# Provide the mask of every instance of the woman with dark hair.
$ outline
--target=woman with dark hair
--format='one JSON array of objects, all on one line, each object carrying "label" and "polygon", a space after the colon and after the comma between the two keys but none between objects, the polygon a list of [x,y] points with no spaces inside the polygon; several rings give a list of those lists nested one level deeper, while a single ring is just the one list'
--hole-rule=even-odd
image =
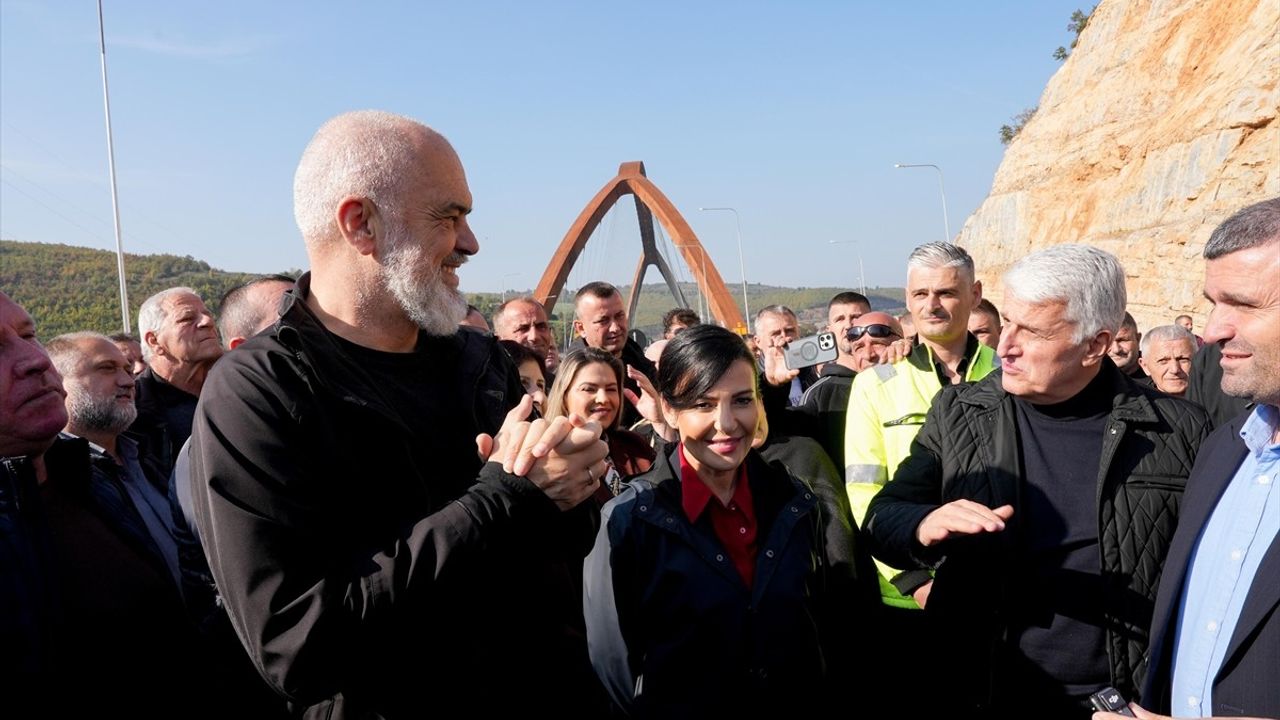
[{"label": "woman with dark hair", "polygon": [[498,343],[508,355],[516,366],[525,392],[532,397],[534,406],[539,413],[544,413],[545,406],[548,374],[542,361],[534,351],[514,341],[508,340],[499,340]]},{"label": "woman with dark hair", "polygon": [[623,387],[623,365],[617,357],[600,348],[584,347],[573,350],[561,360],[556,378],[548,394],[544,414],[547,420],[573,415],[599,422],[604,429],[603,437],[611,450],[608,459],[610,466],[596,494],[597,501],[602,505],[620,492],[625,478],[649,470],[656,453],[639,435],[620,427],[624,391],[633,403],[639,399]]},{"label": "woman with dark hair", "polygon": [[801,437],[776,440],[753,450],[762,418],[754,358],[740,337],[721,327],[702,325],[682,331],[666,347],[658,371],[658,390],[664,420],[678,432],[678,441],[604,509],[597,541],[584,567],[584,606],[592,664],[616,703],[632,717],[789,716],[843,706],[859,695],[856,683],[867,678],[853,665],[879,606],[878,589],[869,556],[857,550],[846,496],[834,467],[813,441]]}]

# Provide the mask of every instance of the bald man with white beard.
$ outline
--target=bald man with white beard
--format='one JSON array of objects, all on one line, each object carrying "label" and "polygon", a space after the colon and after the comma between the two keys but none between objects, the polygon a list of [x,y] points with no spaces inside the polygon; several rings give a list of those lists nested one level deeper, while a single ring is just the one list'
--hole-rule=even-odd
[{"label": "bald man with white beard", "polygon": [[192,447],[193,501],[207,556],[232,622],[263,677],[298,711],[335,718],[424,715],[442,707],[463,707],[478,716],[554,712],[559,716],[594,716],[592,675],[582,638],[580,597],[562,582],[586,553],[573,540],[594,531],[591,497],[605,471],[607,450],[596,423],[528,421],[531,408],[516,371],[491,336],[457,330],[467,305],[459,290],[459,268],[480,249],[468,221],[473,201],[459,157],[444,137],[414,120],[378,111],[343,114],[323,124],[303,153],[294,180],[295,215],[311,265],[282,303],[279,321],[226,357],[211,373],[196,418]]}]

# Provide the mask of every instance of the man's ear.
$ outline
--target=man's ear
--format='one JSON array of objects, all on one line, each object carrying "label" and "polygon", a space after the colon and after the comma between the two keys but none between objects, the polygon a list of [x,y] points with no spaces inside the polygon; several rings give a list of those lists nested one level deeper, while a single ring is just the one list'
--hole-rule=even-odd
[{"label": "man's ear", "polygon": [[577,337],[585,337],[584,328],[583,324],[579,319],[575,319],[572,324],[574,332]]},{"label": "man's ear", "polygon": [[375,205],[367,198],[350,196],[343,199],[337,208],[336,221],[340,232],[344,240],[354,248],[360,255],[372,255],[375,251],[380,228]]},{"label": "man's ear", "polygon": [[144,334],[142,341],[143,344],[150,348],[151,352],[150,354],[154,356],[163,354],[163,350],[154,331],[149,331]]},{"label": "man's ear", "polygon": [[1089,366],[1101,362],[1102,358],[1106,357],[1114,339],[1114,332],[1105,329],[1097,332],[1088,342],[1085,354],[1082,360],[1082,365]]},{"label": "man's ear", "polygon": [[974,292],[973,305],[972,309],[976,309],[979,304],[980,304],[983,297],[983,290],[981,281],[976,280],[973,284]]}]

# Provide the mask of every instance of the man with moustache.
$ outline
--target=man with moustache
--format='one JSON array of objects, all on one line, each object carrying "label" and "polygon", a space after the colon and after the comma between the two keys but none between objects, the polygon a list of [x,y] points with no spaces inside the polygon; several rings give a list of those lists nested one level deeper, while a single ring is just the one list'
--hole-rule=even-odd
[{"label": "man with moustache", "polygon": [[[869,503],[907,456],[934,398],[944,386],[980,380],[999,365],[993,350],[979,342],[968,330],[970,315],[981,299],[982,285],[976,280],[972,257],[961,247],[948,243],[934,242],[917,247],[908,258],[907,302],[921,341],[907,357],[890,365],[878,365],[854,378],[847,408],[844,454],[845,479],[855,520],[862,525]],[[884,605],[897,610],[916,611],[926,603],[931,583],[929,573],[916,570],[902,572],[881,564],[881,588]],[[890,616],[910,625],[920,620],[894,612]]]},{"label": "man with moustache", "polygon": [[569,632],[581,605],[558,591],[575,558],[579,568],[593,528],[589,499],[607,469],[598,423],[526,421],[531,409],[516,371],[491,336],[456,330],[467,305],[458,288],[457,270],[479,247],[467,219],[473,203],[461,163],[446,138],[412,119],[372,110],[337,116],[321,126],[304,151],[294,178],[295,215],[311,266],[285,298],[278,322],[231,353],[211,371],[192,433],[193,500],[207,557],[237,633],[264,679],[300,714],[318,717],[418,717],[443,707],[465,707],[477,716],[553,713],[590,716],[591,673],[582,635]]},{"label": "man with moustache", "polygon": [[[970,315],[981,299],[982,285],[976,278],[973,260],[963,248],[949,243],[934,242],[917,247],[908,258],[906,298],[919,341],[909,355],[891,364],[878,364],[857,375],[851,387],[844,436],[845,481],[855,522],[864,527],[868,506],[908,454],[935,396],[946,386],[980,380],[998,365],[994,351],[968,332]],[[884,677],[885,697],[899,703],[911,695],[916,683],[923,679],[926,685],[936,681],[941,671],[937,665],[936,634],[920,611],[927,604],[933,579],[926,569],[877,562],[884,615],[881,630],[884,644],[912,648],[914,672],[906,672],[891,662]],[[938,711],[945,698],[932,694],[915,700],[915,706],[924,716]]]},{"label": "man with moustache", "polygon": [[55,337],[45,345],[54,364],[63,378],[68,416],[64,436],[86,440],[89,448],[92,493],[105,510],[104,514],[170,584],[173,599],[178,599],[181,584],[173,516],[166,493],[167,478],[148,477],[140,460],[139,442],[123,433],[137,417],[134,399],[135,382],[127,359],[107,337],[91,332],[78,332]]}]

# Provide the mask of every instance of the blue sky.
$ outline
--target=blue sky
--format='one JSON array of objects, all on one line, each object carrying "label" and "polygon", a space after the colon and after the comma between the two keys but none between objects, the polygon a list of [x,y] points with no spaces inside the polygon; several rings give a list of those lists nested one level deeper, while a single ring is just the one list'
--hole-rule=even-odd
[{"label": "blue sky", "polygon": [[[625,160],[644,160],[649,176],[683,213],[732,288],[740,277],[732,214],[697,211],[699,206],[732,206],[740,212],[747,279],[780,285],[856,287],[860,252],[868,285],[901,285],[910,248],[944,237],[938,175],[930,169],[893,169],[894,162],[938,164],[943,171],[952,234],[986,196],[1003,151],[996,130],[1022,109],[1034,105],[1058,64],[1050,54],[1071,39],[1065,25],[1080,1],[875,3],[867,2],[365,2],[108,2],[104,4],[118,187],[126,252],[191,255],[225,270],[270,272],[307,265],[291,211],[291,176],[301,149],[324,119],[348,109],[379,108],[414,116],[450,137],[464,162],[475,200],[472,222],[482,250],[462,272],[464,290],[532,288],[575,216]],[[114,249],[95,3],[71,2],[0,0],[0,238]],[[626,283],[639,253],[634,217],[615,210],[592,239],[569,286],[598,277]]]}]

